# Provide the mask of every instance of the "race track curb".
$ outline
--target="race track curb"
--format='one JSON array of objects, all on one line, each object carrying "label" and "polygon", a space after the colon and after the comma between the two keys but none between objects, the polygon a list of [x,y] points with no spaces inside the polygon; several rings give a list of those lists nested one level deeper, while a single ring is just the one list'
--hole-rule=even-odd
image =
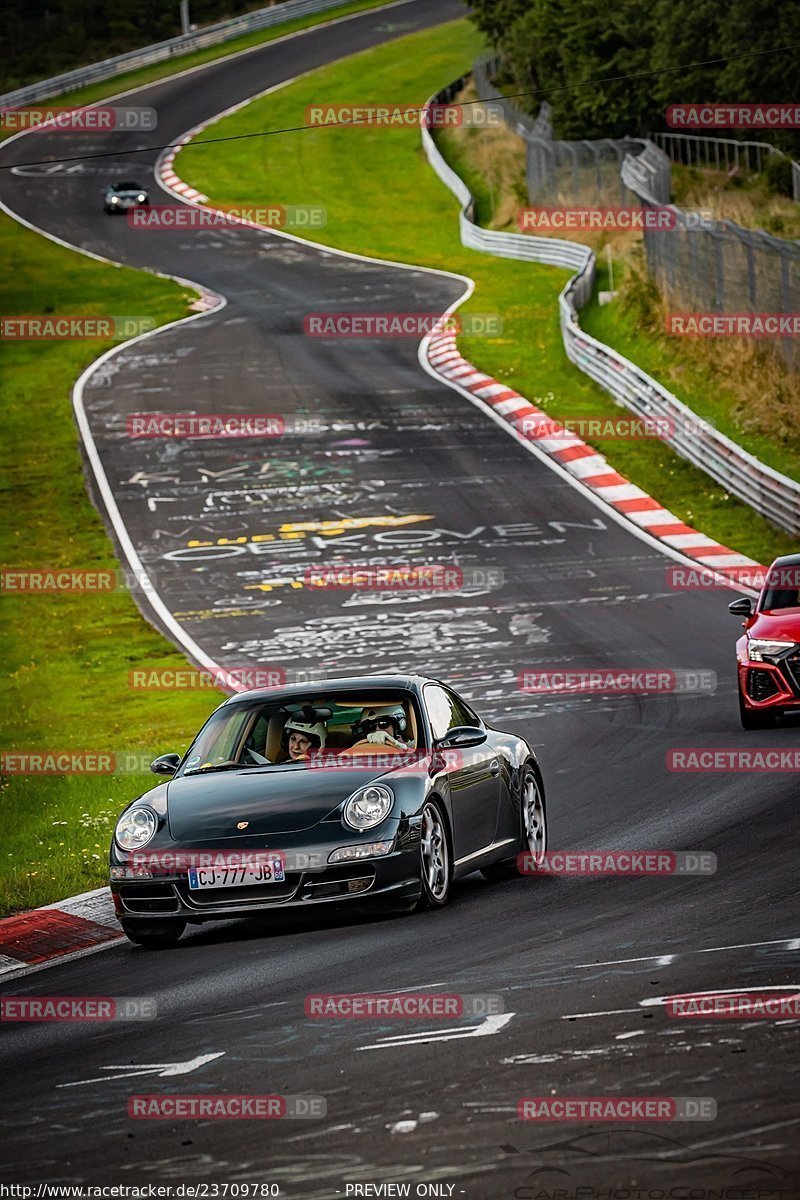
[{"label": "race track curb", "polygon": [[723,545],[688,525],[615,470],[605,457],[508,386],[481,372],[461,355],[457,348],[455,331],[447,330],[431,336],[427,344],[427,359],[433,371],[445,383],[463,388],[497,414],[520,435],[557,462],[577,481],[618,513],[669,547],[719,575],[739,582],[744,569],[763,570],[756,561]]},{"label": "race track curb", "polygon": [[181,138],[174,147],[169,147],[159,161],[157,176],[167,187],[180,196],[190,200],[194,200],[202,203],[208,200],[206,196],[180,179],[175,172],[173,166],[174,160],[181,148],[192,139],[188,135]]},{"label": "race track curb", "polygon": [[114,913],[110,890],[104,887],[20,914],[0,919],[0,980],[14,973],[27,973],[27,969],[47,965],[54,961],[81,956],[125,938]]}]

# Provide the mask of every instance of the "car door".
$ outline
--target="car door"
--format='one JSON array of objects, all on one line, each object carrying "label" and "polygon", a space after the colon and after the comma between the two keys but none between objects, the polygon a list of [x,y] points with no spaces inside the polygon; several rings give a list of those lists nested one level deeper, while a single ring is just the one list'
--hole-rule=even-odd
[{"label": "car door", "polygon": [[[483,744],[459,749],[448,756],[447,770],[452,798],[454,857],[457,862],[492,844],[497,826],[502,783],[499,758],[488,740]],[[443,685],[430,683],[424,686],[424,699],[434,739],[445,737],[450,730],[460,726],[482,724],[475,713],[454,693]]]}]

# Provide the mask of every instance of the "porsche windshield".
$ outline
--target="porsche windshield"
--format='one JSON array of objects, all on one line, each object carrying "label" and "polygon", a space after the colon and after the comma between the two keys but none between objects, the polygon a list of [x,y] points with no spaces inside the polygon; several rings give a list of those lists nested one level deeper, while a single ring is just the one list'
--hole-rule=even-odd
[{"label": "porsche windshield", "polygon": [[288,764],[309,765],[323,757],[368,754],[402,753],[420,748],[420,723],[413,698],[410,693],[394,692],[356,692],[351,695],[311,695],[286,701],[260,699],[226,704],[213,714],[190,748],[177,775]]}]

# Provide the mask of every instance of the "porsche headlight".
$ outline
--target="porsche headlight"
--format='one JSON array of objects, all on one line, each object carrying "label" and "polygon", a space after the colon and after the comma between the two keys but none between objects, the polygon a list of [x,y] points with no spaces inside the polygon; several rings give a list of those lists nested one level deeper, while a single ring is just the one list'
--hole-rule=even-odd
[{"label": "porsche headlight", "polygon": [[394,800],[393,792],[387,786],[370,784],[353,793],[345,803],[342,815],[343,823],[350,828],[361,831],[370,829],[380,824],[391,810]]},{"label": "porsche headlight", "polygon": [[115,831],[115,839],[119,847],[126,852],[131,852],[141,848],[148,844],[156,832],[158,821],[156,816],[149,808],[135,807],[124,813],[118,822]]},{"label": "porsche headlight", "polygon": [[119,197],[113,195],[110,199],[110,203],[113,204],[118,204],[119,202]]},{"label": "porsche headlight", "polygon": [[138,202],[143,203],[146,199],[146,198],[145,194],[139,194],[137,198]]},{"label": "porsche headlight", "polygon": [[787,640],[764,639],[750,638],[748,642],[748,656],[751,661],[769,661],[794,647],[795,643]]}]

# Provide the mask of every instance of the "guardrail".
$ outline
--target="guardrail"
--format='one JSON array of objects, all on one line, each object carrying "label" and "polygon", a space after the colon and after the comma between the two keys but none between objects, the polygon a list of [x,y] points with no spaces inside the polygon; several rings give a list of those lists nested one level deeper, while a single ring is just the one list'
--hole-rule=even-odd
[{"label": "guardrail", "polygon": [[205,27],[189,34],[181,35],[22,87],[0,97],[0,106],[17,106],[64,94],[95,82],[99,82],[141,67],[155,64],[195,50],[213,46],[247,33],[275,26],[301,16],[322,12],[342,5],[345,0],[286,0],[279,4]]},{"label": "guardrail", "polygon": [[[693,413],[691,409],[632,362],[581,329],[577,312],[591,296],[595,272],[595,256],[589,247],[568,241],[481,229],[474,221],[474,200],[466,184],[445,161],[435,143],[428,125],[422,127],[423,147],[431,167],[460,202],[459,226],[462,243],[469,248],[498,256],[562,266],[575,272],[558,297],[561,333],[568,358],[626,408],[639,415],[653,419],[661,418],[670,432],[662,439],[675,451],[749,506],[792,534],[800,534],[800,484],[766,465]],[[466,82],[466,75],[448,85],[430,99],[429,104],[449,103]]]}]

